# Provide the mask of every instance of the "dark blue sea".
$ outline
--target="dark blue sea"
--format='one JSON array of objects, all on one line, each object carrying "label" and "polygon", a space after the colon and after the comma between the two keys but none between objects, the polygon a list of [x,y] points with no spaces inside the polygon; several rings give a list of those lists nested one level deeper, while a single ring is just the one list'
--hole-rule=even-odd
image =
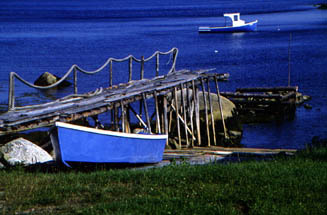
[{"label": "dark blue sea", "polygon": [[[148,57],[157,50],[167,51],[174,47],[180,49],[176,69],[208,69],[215,68],[216,73],[230,73],[230,80],[220,84],[220,91],[232,91],[240,87],[288,86],[289,46],[291,61],[291,85],[298,86],[301,93],[312,96],[310,103],[313,109],[297,108],[295,120],[251,125],[245,125],[242,143],[247,147],[280,148],[302,148],[315,136],[326,137],[327,131],[327,10],[319,10],[314,5],[322,0],[207,0],[126,0],[122,1],[104,0],[83,1],[79,0],[32,0],[26,1],[0,0],[0,102],[2,110],[6,108],[8,98],[9,72],[14,71],[27,80],[32,82],[43,73],[47,71],[62,77],[74,63],[87,70],[94,70],[101,66],[110,57],[121,58],[131,54],[139,58],[143,56]],[[241,12],[241,18],[247,21],[258,19],[258,31],[253,33],[209,34],[198,34],[197,30],[199,26],[218,26],[224,24],[223,12]],[[16,82],[16,93],[18,105],[43,102],[72,93],[72,88],[61,91],[42,93]],[[99,87],[108,85],[108,72],[102,72],[93,77],[85,76],[79,77],[79,86],[83,92],[91,91]],[[127,82],[128,64],[114,68],[114,83]],[[170,60],[162,58],[163,65]],[[147,69],[146,72],[153,73],[153,69]],[[290,46],[290,33],[292,36]]]}]

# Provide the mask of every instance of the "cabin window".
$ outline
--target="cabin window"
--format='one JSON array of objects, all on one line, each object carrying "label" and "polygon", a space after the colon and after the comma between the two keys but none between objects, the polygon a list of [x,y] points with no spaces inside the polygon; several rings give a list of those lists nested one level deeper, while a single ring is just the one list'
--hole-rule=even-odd
[{"label": "cabin window", "polygon": [[238,21],[238,16],[236,15],[234,15],[234,21]]}]

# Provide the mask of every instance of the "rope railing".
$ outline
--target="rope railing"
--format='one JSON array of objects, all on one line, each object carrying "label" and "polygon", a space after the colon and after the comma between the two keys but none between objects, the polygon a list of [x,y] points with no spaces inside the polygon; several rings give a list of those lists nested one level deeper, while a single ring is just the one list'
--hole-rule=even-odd
[{"label": "rope railing", "polygon": [[99,72],[109,65],[109,86],[112,86],[113,72],[112,66],[113,62],[120,62],[129,61],[129,76],[128,82],[132,81],[132,69],[133,61],[141,64],[140,79],[143,79],[144,75],[144,63],[149,61],[155,57],[156,57],[156,76],[160,75],[159,74],[159,55],[167,55],[172,54],[172,65],[168,73],[175,72],[176,61],[178,53],[178,49],[173,47],[170,51],[164,52],[157,51],[147,58],[141,57],[141,59],[138,59],[132,55],[128,55],[127,57],[121,59],[113,58],[109,58],[102,66],[95,70],[91,71],[85,70],[81,68],[75,64],[71,66],[71,67],[62,78],[55,83],[47,86],[41,86],[35,85],[25,80],[15,72],[10,72],[9,83],[8,108],[8,112],[15,109],[15,79],[17,79],[26,85],[32,88],[39,89],[43,90],[53,88],[57,86],[67,79],[70,74],[74,72],[74,94],[78,95],[77,82],[77,72],[82,72],[82,73],[91,75]]}]

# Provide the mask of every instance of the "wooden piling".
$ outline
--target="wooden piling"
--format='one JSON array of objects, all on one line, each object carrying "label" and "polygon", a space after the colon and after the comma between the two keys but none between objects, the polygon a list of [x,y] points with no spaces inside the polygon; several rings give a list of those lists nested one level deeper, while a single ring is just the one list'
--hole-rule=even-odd
[{"label": "wooden piling", "polygon": [[113,63],[112,59],[111,61],[110,59],[109,66],[109,87],[112,87],[113,85],[113,70],[112,66],[114,65],[112,65]]},{"label": "wooden piling", "polygon": [[189,145],[188,135],[187,126],[186,110],[186,105],[185,101],[183,87],[184,89],[183,84],[180,84],[181,96],[182,102],[183,116],[184,124],[185,136],[187,148]]},{"label": "wooden piling", "polygon": [[142,93],[143,102],[144,106],[144,109],[147,121],[148,131],[150,134],[152,133],[151,128],[151,124],[149,115],[148,110],[146,99],[145,93]]},{"label": "wooden piling", "polygon": [[174,87],[174,97],[175,103],[176,121],[177,125],[178,137],[179,148],[181,148],[181,136],[180,129],[179,114],[179,108],[177,94],[177,89],[178,88]]},{"label": "wooden piling", "polygon": [[159,76],[159,58],[160,54],[158,53],[156,56],[156,77]]},{"label": "wooden piling", "polygon": [[123,103],[123,100],[120,100],[121,111],[121,115],[122,127],[122,132],[125,132],[125,111]]},{"label": "wooden piling", "polygon": [[210,131],[209,127],[208,112],[207,100],[206,96],[204,83],[203,78],[199,79],[201,80],[202,92],[204,101],[205,113],[205,119],[206,125],[207,137],[208,143],[207,143],[209,147],[211,146],[210,139]]},{"label": "wooden piling", "polygon": [[209,78],[207,78],[207,82],[208,94],[209,103],[210,111],[211,119],[212,129],[214,141],[214,145],[217,145],[216,139],[215,126],[215,122],[213,112],[213,108],[211,99],[211,95],[209,94],[211,94],[209,82]]},{"label": "wooden piling", "polygon": [[[193,96],[193,101],[190,94],[189,93],[189,87],[187,87],[187,99],[188,113],[190,120],[192,136],[194,136],[194,129],[193,120],[194,104],[194,98]],[[191,147],[194,147],[194,139],[196,138],[192,138],[191,141]]]},{"label": "wooden piling", "polygon": [[141,59],[141,68],[140,75],[140,79],[143,80],[144,76],[144,56],[142,56]]},{"label": "wooden piling", "polygon": [[74,93],[77,94],[78,93],[77,84],[77,70],[78,69],[74,68]]},{"label": "wooden piling", "polygon": [[227,130],[225,124],[224,118],[222,105],[220,95],[218,83],[217,77],[215,75],[214,77],[215,83],[217,95],[218,100],[218,104],[220,112],[222,122],[224,133],[224,138],[227,139],[228,139],[227,132]]},{"label": "wooden piling", "polygon": [[[169,135],[168,134],[168,123],[167,108],[167,100],[166,96],[163,96],[163,107],[164,123],[164,130],[165,134]],[[168,147],[168,138],[166,144]]]},{"label": "wooden piling", "polygon": [[159,114],[158,100],[156,91],[154,91],[153,96],[154,94],[155,104],[156,120],[156,133],[161,133],[160,119]]},{"label": "wooden piling", "polygon": [[129,83],[132,79],[132,71],[133,59],[131,56],[129,59],[129,77],[128,81]]},{"label": "wooden piling", "polygon": [[200,146],[201,144],[201,138],[200,125],[199,102],[198,93],[198,89],[195,85],[194,80],[192,80],[193,95],[195,108],[196,127],[197,133],[197,138],[198,144],[196,145]]}]

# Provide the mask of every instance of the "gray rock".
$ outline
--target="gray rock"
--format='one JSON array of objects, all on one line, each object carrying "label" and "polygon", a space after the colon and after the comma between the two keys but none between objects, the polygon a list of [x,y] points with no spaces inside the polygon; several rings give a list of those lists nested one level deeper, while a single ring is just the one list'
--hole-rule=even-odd
[{"label": "gray rock", "polygon": [[[53,84],[60,80],[61,78],[54,75],[48,72],[44,72],[34,83],[35,85],[42,86],[48,86]],[[71,83],[65,80],[64,81],[60,83],[58,87],[67,87],[71,85]]]},{"label": "gray rock", "polygon": [[5,167],[0,161],[0,169],[5,168]]},{"label": "gray rock", "polygon": [[38,146],[27,140],[22,138],[18,138],[6,144],[0,148],[0,154],[2,153],[3,154],[3,158],[6,162],[7,164],[12,165],[21,164],[28,165],[37,163],[41,163],[46,162],[54,160],[53,159],[47,152]]}]

